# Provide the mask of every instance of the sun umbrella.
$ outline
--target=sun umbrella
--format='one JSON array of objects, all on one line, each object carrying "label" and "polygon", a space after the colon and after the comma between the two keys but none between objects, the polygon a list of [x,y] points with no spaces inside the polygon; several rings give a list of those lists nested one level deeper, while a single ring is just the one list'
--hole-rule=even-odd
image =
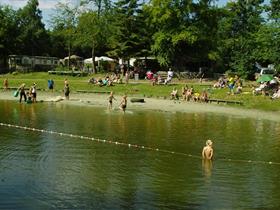
[{"label": "sun umbrella", "polygon": [[261,75],[257,80],[258,83],[267,82],[271,81],[273,78],[273,76],[271,75],[267,75],[263,74],[265,75]]}]

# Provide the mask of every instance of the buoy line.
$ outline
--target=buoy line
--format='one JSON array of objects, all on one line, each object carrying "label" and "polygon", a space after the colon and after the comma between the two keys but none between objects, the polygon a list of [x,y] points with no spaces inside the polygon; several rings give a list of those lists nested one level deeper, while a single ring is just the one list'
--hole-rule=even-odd
[{"label": "buoy line", "polygon": [[[114,145],[126,146],[130,148],[134,148],[143,149],[160,152],[185,156],[198,159],[202,159],[201,156],[189,154],[178,152],[172,151],[156,148],[149,147],[141,145],[132,144],[115,141],[102,139],[91,137],[77,135],[48,130],[41,129],[23,126],[5,123],[0,122],[0,126],[8,127],[10,128],[14,128],[32,131],[38,132],[45,133],[73,138],[75,138],[89,140],[103,143],[116,144]],[[263,161],[243,160],[234,159],[218,158],[220,159],[215,159],[220,161],[235,162],[249,163],[262,164],[276,165],[280,165],[280,163],[276,162],[268,161]]]}]

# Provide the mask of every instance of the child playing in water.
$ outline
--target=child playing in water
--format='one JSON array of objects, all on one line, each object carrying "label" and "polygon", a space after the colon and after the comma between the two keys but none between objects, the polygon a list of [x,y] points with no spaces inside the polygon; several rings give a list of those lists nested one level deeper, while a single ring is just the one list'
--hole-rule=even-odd
[{"label": "child playing in water", "polygon": [[127,97],[125,94],[122,98],[119,108],[125,113],[125,111],[127,104]]},{"label": "child playing in water", "polygon": [[206,146],[203,148],[202,153],[202,158],[208,160],[212,160],[213,156],[213,150],[212,146],[213,142],[211,140],[207,140],[206,142]]},{"label": "child playing in water", "polygon": [[114,96],[113,95],[113,91],[111,91],[109,96],[108,99],[109,100],[108,103],[108,109],[111,110],[112,108],[113,99],[116,100]]}]

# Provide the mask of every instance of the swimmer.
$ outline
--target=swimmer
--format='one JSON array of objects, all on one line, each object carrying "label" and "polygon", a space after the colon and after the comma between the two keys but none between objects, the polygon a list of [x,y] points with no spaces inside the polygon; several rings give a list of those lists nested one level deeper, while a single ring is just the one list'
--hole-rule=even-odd
[{"label": "swimmer", "polygon": [[113,97],[113,92],[112,90],[108,98],[109,102],[108,100],[108,109],[111,110],[112,109],[113,99],[116,100],[114,96]]},{"label": "swimmer", "polygon": [[206,146],[203,148],[202,153],[202,158],[208,160],[212,160],[213,156],[213,150],[212,146],[213,142],[211,140],[207,140],[206,142]]},{"label": "swimmer", "polygon": [[127,104],[127,97],[125,94],[122,98],[119,108],[125,113],[125,111]]}]

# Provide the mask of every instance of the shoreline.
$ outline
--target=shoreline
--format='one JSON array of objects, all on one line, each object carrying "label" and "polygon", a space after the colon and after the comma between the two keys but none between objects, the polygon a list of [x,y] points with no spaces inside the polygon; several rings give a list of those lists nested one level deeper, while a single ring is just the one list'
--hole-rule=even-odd
[{"label": "shoreline", "polygon": [[[280,122],[280,114],[276,112],[263,111],[257,110],[246,109],[241,107],[230,107],[226,105],[218,104],[201,103],[197,102],[175,101],[167,99],[163,99],[140,97],[146,101],[143,103],[132,103],[129,99],[138,97],[128,96],[127,110],[131,109],[134,110],[146,110],[168,112],[174,113],[178,112],[189,113],[209,113],[226,115],[237,116],[243,118],[245,117],[254,118],[257,120],[268,120]],[[38,91],[37,96],[37,100],[39,101],[57,103],[65,103],[75,105],[89,106],[103,107],[107,107],[108,103],[108,94],[84,93],[70,93],[70,100],[64,100],[63,93],[55,92],[48,92]],[[13,91],[0,91],[0,100],[6,100],[19,101],[19,96],[14,98]],[[118,107],[122,96],[115,95],[116,101],[113,102],[113,107]]]}]

